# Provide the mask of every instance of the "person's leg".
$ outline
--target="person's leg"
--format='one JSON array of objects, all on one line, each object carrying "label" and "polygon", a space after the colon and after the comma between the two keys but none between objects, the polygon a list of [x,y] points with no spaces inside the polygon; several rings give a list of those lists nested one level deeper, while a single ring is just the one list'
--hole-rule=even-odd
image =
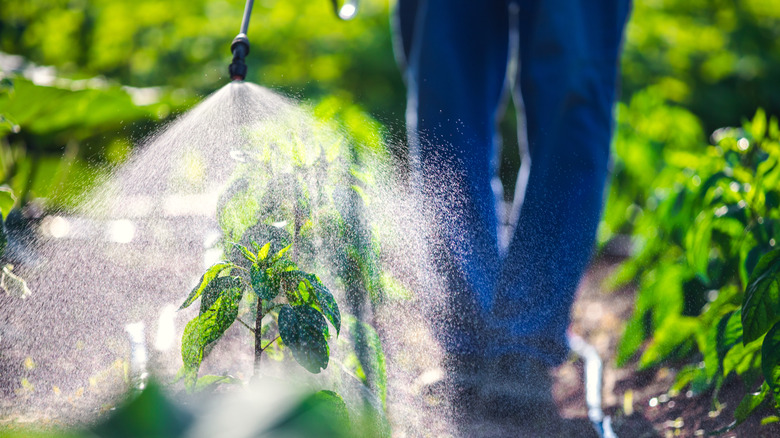
[{"label": "person's leg", "polygon": [[492,0],[477,2],[470,0],[420,0],[413,26],[402,26],[414,35],[408,49],[407,85],[408,89],[407,126],[415,175],[431,203],[435,231],[439,244],[435,261],[448,281],[448,292],[451,296],[449,317],[440,332],[446,353],[456,355],[481,355],[480,331],[495,283],[498,262],[497,223],[494,196],[490,185],[495,166],[495,123],[497,107],[502,95],[507,61],[508,19],[506,0]]},{"label": "person's leg", "polygon": [[527,0],[520,3],[520,87],[526,111],[527,135],[531,161],[530,172],[516,230],[510,245],[497,286],[490,323],[494,335],[489,354],[494,357],[510,354],[528,356],[553,367],[563,361],[567,353],[565,334],[577,285],[590,257],[603,203],[603,195],[608,169],[613,107],[616,91],[618,62],[623,30],[629,10],[629,0]]}]

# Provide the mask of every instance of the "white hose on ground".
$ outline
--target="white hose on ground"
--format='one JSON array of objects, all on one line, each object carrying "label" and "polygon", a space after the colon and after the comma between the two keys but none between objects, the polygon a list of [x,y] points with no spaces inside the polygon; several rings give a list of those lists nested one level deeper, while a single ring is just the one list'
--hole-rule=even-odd
[{"label": "white hose on ground", "polygon": [[583,359],[584,365],[584,379],[586,402],[588,410],[588,417],[600,438],[618,438],[612,429],[610,417],[604,415],[602,408],[602,387],[603,365],[600,357],[595,347],[589,344],[581,337],[570,332],[567,337],[568,343],[571,350]]}]

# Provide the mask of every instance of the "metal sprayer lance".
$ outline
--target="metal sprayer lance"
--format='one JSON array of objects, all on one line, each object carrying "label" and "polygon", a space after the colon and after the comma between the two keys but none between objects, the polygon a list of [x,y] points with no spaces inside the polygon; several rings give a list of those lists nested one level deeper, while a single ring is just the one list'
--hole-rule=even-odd
[{"label": "metal sprayer lance", "polygon": [[[229,75],[232,81],[242,81],[246,78],[247,68],[245,61],[245,57],[249,54],[250,48],[249,41],[247,35],[249,22],[253,6],[254,0],[247,0],[246,3],[239,33],[233,40],[230,47],[233,58],[229,68]],[[332,0],[334,12],[341,20],[349,20],[355,17],[358,9],[358,0],[346,0],[340,7],[338,0]]]}]

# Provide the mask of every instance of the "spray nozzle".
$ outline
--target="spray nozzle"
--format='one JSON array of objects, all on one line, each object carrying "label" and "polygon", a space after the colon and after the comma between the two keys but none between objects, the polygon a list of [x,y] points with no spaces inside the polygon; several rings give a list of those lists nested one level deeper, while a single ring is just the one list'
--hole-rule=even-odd
[{"label": "spray nozzle", "polygon": [[245,63],[245,58],[249,52],[249,41],[247,37],[244,33],[239,33],[234,39],[231,44],[231,51],[233,55],[232,63],[229,66],[229,74],[232,80],[244,80],[247,73],[247,67]]}]

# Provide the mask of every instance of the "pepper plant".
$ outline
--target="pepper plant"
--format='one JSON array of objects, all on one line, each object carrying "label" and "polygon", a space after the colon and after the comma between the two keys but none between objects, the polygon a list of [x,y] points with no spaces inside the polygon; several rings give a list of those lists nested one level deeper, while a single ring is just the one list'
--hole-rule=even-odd
[{"label": "pepper plant", "polygon": [[[197,390],[208,383],[225,383],[232,379],[221,376],[204,376],[198,379],[198,370],[208,345],[220,339],[231,325],[239,324],[252,331],[254,339],[255,373],[262,362],[292,353],[295,360],[310,372],[317,373],[333,362],[337,365],[324,385],[358,384],[369,390],[356,391],[360,400],[349,405],[365,407],[356,415],[367,418],[377,431],[370,436],[384,436],[388,426],[384,411],[387,387],[384,357],[380,340],[371,323],[372,308],[398,289],[386,287],[399,282],[380,266],[379,234],[366,219],[374,177],[370,167],[360,165],[361,155],[378,156],[380,152],[356,145],[352,138],[335,129],[331,124],[278,101],[268,118],[242,126],[245,144],[235,146],[225,158],[232,159],[230,174],[218,199],[216,215],[222,238],[212,249],[221,253],[224,261],[214,264],[203,276],[181,307],[187,307],[200,297],[201,306],[198,316],[187,324],[182,340],[183,377],[188,388]],[[327,341],[333,329],[338,336],[339,357],[337,362],[332,359]],[[317,107],[314,112],[328,120],[334,119],[333,108]],[[337,291],[339,306],[329,290]]]},{"label": "pepper plant", "polygon": [[[200,297],[201,303],[199,315],[190,321],[185,328],[182,340],[183,377],[188,388],[193,388],[197,381],[198,372],[206,346],[219,340],[232,323],[239,321],[254,334],[255,345],[254,352],[255,370],[259,369],[263,351],[279,339],[291,350],[296,361],[310,372],[318,373],[329,365],[329,332],[326,320],[339,332],[341,325],[341,315],[337,304],[332,294],[316,275],[299,270],[295,263],[286,254],[291,246],[286,247],[274,254],[270,254],[271,242],[262,246],[255,244],[254,252],[241,245],[235,244],[242,256],[251,264],[249,269],[229,261],[215,264],[204,273],[199,283],[191,292],[179,309],[187,308]],[[254,328],[238,318],[239,304],[245,298],[255,305]],[[264,344],[263,336],[271,324],[275,324],[278,335]],[[262,324],[267,315],[271,317],[267,325]]]},{"label": "pepper plant", "polygon": [[647,191],[646,201],[629,209],[634,216],[634,240],[639,248],[617,273],[613,286],[620,286],[636,278],[639,289],[634,315],[630,320],[618,349],[618,364],[625,364],[639,351],[638,367],[645,370],[670,359],[690,363],[682,369],[672,390],[677,391],[689,386],[696,393],[712,392],[714,405],[718,405],[718,392],[727,380],[738,376],[744,384],[745,396],[735,413],[735,425],[743,421],[761,405],[780,407],[780,248],[777,244],[780,239],[780,129],[777,118],[768,118],[760,109],[751,121],[746,121],[742,127],[721,129],[712,134],[713,144],[664,150],[665,167],[656,175]]}]

